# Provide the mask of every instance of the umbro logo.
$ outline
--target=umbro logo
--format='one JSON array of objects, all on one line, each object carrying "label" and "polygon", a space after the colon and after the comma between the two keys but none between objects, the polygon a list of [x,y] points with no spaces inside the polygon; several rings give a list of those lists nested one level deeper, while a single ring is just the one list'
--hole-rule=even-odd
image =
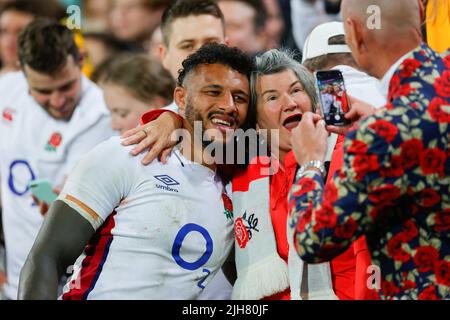
[{"label": "umbro logo", "polygon": [[169,176],[167,175],[158,175],[160,176],[155,176],[156,179],[168,186],[172,186],[181,185],[178,182]]},{"label": "umbro logo", "polygon": [[157,184],[156,187],[159,189],[171,192],[175,192],[178,193],[179,191],[169,187],[179,186],[180,184],[179,182],[167,175],[157,175],[159,176],[154,176],[157,180],[164,184],[165,186]]}]

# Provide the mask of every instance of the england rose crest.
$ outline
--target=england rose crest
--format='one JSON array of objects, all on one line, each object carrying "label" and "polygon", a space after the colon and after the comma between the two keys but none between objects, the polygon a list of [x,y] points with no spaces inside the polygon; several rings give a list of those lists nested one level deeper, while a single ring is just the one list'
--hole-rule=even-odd
[{"label": "england rose crest", "polygon": [[54,133],[53,133],[48,142],[45,148],[47,151],[54,152],[58,149],[62,142],[62,136],[60,133],[56,132]]},{"label": "england rose crest", "polygon": [[249,239],[249,235],[246,227],[242,218],[238,218],[235,222],[234,229],[237,242],[240,248],[243,249],[247,246]]},{"label": "england rose crest", "polygon": [[233,218],[233,205],[231,200],[225,192],[222,193],[222,198],[224,206],[224,214],[225,214],[227,219],[232,220]]}]

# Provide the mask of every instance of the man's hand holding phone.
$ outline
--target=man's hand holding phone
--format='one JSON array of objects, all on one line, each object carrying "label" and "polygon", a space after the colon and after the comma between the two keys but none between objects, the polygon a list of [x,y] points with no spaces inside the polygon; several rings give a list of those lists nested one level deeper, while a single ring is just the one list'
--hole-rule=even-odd
[{"label": "man's hand holding phone", "polygon": [[49,209],[49,207],[53,201],[55,201],[57,197],[60,192],[61,191],[55,188],[52,188],[51,184],[48,180],[43,179],[39,180],[34,180],[30,182],[29,187],[32,194],[33,201],[39,206],[40,213],[45,216]]}]

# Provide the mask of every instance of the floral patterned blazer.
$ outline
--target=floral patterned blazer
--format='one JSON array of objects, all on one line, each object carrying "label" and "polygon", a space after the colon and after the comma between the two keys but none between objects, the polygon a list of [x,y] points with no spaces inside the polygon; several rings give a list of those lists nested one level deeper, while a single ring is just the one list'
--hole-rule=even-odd
[{"label": "floral patterned blazer", "polygon": [[347,135],[344,146],[344,164],[324,190],[323,178],[317,173],[309,172],[296,182],[291,190],[289,227],[295,229],[294,241],[297,251],[304,260],[311,263],[329,260],[341,253],[355,240],[365,234],[374,265],[374,283],[378,285],[381,297],[385,299],[450,299],[450,141],[450,54],[441,57],[426,45],[426,43],[412,51],[392,77],[387,107],[366,119]]}]

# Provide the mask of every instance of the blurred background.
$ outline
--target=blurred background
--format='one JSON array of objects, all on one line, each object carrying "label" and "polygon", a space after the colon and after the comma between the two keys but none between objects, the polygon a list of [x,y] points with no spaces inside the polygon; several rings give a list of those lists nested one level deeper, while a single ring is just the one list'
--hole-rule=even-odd
[{"label": "blurred background", "polygon": [[[52,17],[61,20],[70,16],[73,11],[68,11],[69,6],[77,6],[81,15],[80,28],[77,39],[85,57],[85,73],[90,75],[110,56],[124,51],[146,53],[158,58],[158,47],[161,42],[161,34],[158,28],[163,11],[170,4],[172,0],[0,0],[0,51],[1,73],[18,69],[17,56],[17,38],[21,30],[36,16]],[[307,36],[314,27],[324,22],[340,20],[340,0],[217,0],[224,14],[226,22],[226,32],[232,46],[236,46],[251,54],[255,54],[269,49],[282,47],[297,50],[301,59],[301,50]],[[442,51],[450,45],[449,26],[449,0],[422,0],[427,7],[427,18],[424,24],[424,35],[437,51]]]},{"label": "blurred background", "polygon": [[[36,16],[44,16],[61,20],[69,18],[74,11],[68,10],[71,6],[76,6],[80,9],[81,21],[77,40],[82,48],[86,63],[85,72],[89,75],[109,57],[119,52],[147,52],[154,57],[158,57],[158,46],[161,42],[161,34],[158,28],[163,11],[170,4],[172,0],[0,0],[0,57],[2,73],[17,70],[17,39],[21,30]],[[285,47],[300,51],[307,35],[315,26],[325,21],[339,20],[339,12],[340,0],[218,0],[226,21],[226,31],[231,45],[239,47],[248,53],[256,53],[272,48]]]}]

